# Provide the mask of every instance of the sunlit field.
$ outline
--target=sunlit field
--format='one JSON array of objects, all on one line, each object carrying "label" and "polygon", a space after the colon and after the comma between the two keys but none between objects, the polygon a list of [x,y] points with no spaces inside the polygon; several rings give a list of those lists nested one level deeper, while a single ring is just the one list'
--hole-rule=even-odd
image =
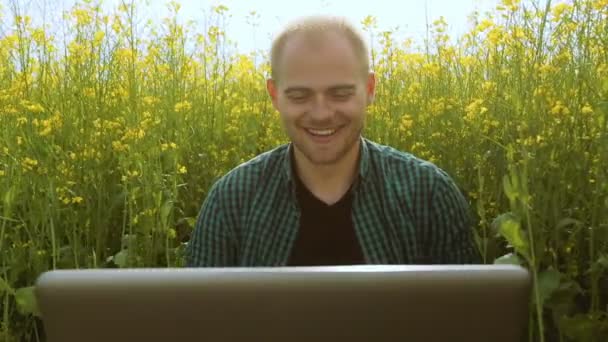
[{"label": "sunlit field", "polygon": [[[269,72],[266,53],[237,54],[221,22],[231,11],[225,6],[214,7],[203,31],[178,23],[180,4],[170,3],[171,16],[158,23],[149,23],[135,30],[137,13],[144,4],[123,5],[113,11],[102,11],[92,2],[80,3],[64,16],[62,28],[36,26],[18,1],[2,1],[0,7],[0,341],[41,341],[45,339],[32,294],[32,284],[42,271],[60,268],[131,267],[179,267],[200,206],[211,184],[233,166],[287,141],[264,88]],[[471,17],[470,30],[460,37],[447,37],[445,20],[434,17],[425,45],[395,39],[394,32],[375,29],[382,18],[367,17],[357,24],[377,43],[372,53],[372,67],[378,78],[377,100],[369,110],[364,136],[434,162],[452,175],[468,199],[476,218],[476,241],[485,263],[518,263],[532,270],[534,284],[529,313],[529,341],[608,341],[608,0],[592,0],[538,5],[506,0],[490,14]]]}]

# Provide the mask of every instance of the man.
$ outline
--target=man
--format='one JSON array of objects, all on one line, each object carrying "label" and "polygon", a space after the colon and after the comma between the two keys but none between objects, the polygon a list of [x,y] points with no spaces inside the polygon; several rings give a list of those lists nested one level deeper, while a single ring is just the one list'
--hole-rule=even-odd
[{"label": "man", "polygon": [[373,102],[376,82],[374,74],[369,71],[368,50],[358,31],[342,20],[313,16],[292,24],[275,39],[271,53],[271,78],[266,83],[273,105],[281,115],[283,125],[291,141],[242,164],[227,173],[212,186],[203,204],[188,250],[187,265],[193,267],[332,265],[373,264],[425,264],[432,263],[455,264],[478,263],[479,257],[472,238],[472,230],[467,203],[449,176],[436,166],[407,153],[372,142],[362,136],[366,107]]}]

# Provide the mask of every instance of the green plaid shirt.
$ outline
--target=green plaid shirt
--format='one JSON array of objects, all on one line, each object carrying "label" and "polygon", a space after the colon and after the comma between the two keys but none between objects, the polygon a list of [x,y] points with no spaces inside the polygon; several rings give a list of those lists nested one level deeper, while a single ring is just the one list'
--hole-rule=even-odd
[{"label": "green plaid shirt", "polygon": [[[353,186],[352,219],[367,264],[457,264],[480,263],[480,258],[472,237],[472,223],[468,203],[450,177],[442,170],[433,164],[387,146],[381,145],[362,137],[358,178]],[[190,267],[267,266],[286,266],[299,228],[300,210],[296,195],[290,155],[293,144],[285,144],[262,154],[236,167],[213,184],[201,208],[193,234],[188,244],[186,265]]]}]

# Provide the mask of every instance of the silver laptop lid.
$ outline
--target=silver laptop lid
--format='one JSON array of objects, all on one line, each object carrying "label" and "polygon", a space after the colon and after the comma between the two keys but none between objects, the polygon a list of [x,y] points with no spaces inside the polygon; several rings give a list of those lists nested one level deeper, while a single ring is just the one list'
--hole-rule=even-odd
[{"label": "silver laptop lid", "polygon": [[312,267],[232,268],[58,270],[41,274],[36,285],[36,293],[48,342],[99,341],[334,341],[519,341],[525,332],[531,283],[528,271],[520,267],[508,265],[432,265],[421,266],[364,265],[358,266]]}]

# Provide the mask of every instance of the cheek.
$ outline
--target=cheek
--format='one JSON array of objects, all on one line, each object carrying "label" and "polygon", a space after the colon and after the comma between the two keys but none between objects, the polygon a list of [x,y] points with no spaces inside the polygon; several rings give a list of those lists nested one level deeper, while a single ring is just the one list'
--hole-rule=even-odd
[{"label": "cheek", "polygon": [[364,103],[358,100],[342,104],[336,108],[343,113],[350,117],[354,118],[358,118],[364,115],[365,111],[365,107]]},{"label": "cheek", "polygon": [[305,115],[300,114],[303,112],[299,110],[292,105],[283,105],[283,106],[279,108],[280,112],[281,119],[285,125],[289,126],[293,126],[296,125],[299,119]]},{"label": "cheek", "polygon": [[278,104],[279,110],[284,120],[290,121],[294,121],[303,116],[304,116],[308,109],[307,105],[299,104],[294,104],[287,101],[283,101]]}]

